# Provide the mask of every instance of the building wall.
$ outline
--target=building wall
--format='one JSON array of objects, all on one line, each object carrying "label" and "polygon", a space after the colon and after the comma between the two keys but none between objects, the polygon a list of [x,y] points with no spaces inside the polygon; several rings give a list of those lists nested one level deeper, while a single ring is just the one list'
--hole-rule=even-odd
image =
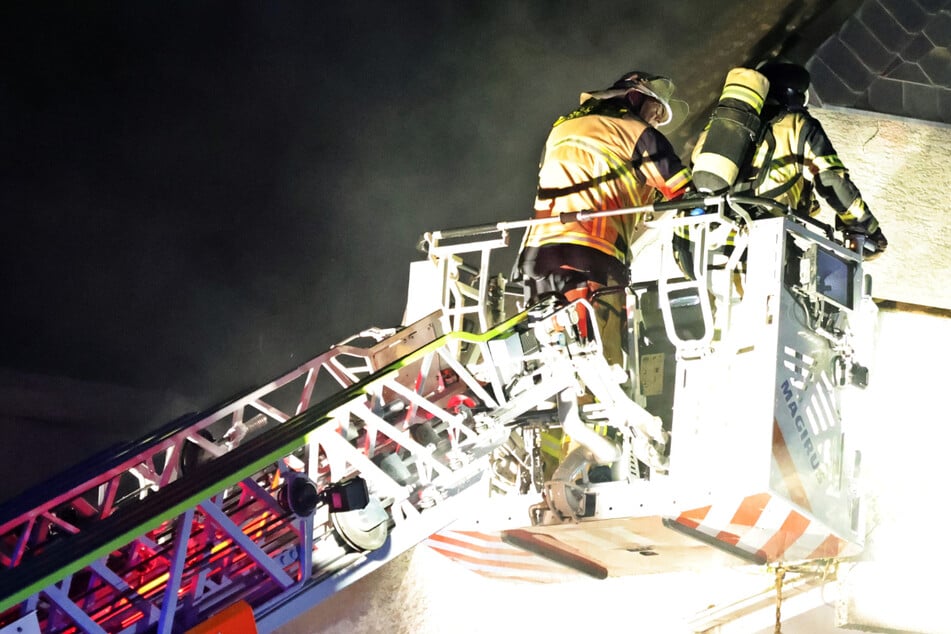
[{"label": "building wall", "polygon": [[[873,276],[873,297],[880,299],[951,309],[951,225],[947,209],[951,203],[951,126],[896,118],[855,110],[824,108],[811,108],[812,113],[819,118],[864,197],[881,223],[890,246],[887,254],[868,264],[866,270]],[[824,219],[831,221],[831,210]]]}]

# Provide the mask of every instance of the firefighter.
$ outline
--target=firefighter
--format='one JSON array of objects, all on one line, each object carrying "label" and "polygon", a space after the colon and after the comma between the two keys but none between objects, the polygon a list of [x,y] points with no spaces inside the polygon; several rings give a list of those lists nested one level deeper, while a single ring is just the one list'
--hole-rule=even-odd
[{"label": "firefighter", "polygon": [[[818,120],[810,114],[806,106],[810,79],[808,71],[800,65],[782,62],[769,62],[756,69],[770,82],[760,118],[762,123],[749,163],[741,169],[734,191],[772,199],[790,208],[797,214],[813,216],[819,212],[819,206],[814,194],[818,193],[836,213],[836,227],[846,234],[864,237],[864,259],[874,259],[886,250],[888,243],[877,220],[868,207]],[[704,146],[704,137],[702,133],[693,154],[694,163]]]},{"label": "firefighter", "polygon": [[[625,74],[606,90],[582,93],[580,107],[556,120],[549,134],[540,163],[535,210],[535,218],[555,216],[565,212],[613,210],[648,205],[660,198],[668,200],[681,197],[689,183],[689,173],[667,138],[656,128],[671,127],[686,115],[687,103],[672,98],[675,86],[667,77],[636,71]],[[592,300],[607,362],[623,366],[622,338],[626,324],[624,287],[629,283],[631,247],[645,230],[646,213],[595,219],[583,222],[555,223],[533,226],[526,234],[517,265],[526,284],[529,304],[549,293],[559,294],[570,301],[581,297]],[[598,288],[614,287],[617,291],[594,295]]]}]

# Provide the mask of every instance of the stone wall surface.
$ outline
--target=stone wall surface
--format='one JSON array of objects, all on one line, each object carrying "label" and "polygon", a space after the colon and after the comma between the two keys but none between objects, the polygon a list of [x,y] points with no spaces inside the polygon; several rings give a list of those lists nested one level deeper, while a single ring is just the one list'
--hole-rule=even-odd
[{"label": "stone wall surface", "polygon": [[[867,264],[867,271],[873,276],[873,297],[951,310],[951,225],[948,221],[948,209],[951,204],[951,126],[881,116],[860,111],[828,108],[812,108],[811,112],[821,121],[853,179],[882,225],[889,242],[889,250],[885,255]],[[827,209],[821,219],[831,222],[833,213]]]}]

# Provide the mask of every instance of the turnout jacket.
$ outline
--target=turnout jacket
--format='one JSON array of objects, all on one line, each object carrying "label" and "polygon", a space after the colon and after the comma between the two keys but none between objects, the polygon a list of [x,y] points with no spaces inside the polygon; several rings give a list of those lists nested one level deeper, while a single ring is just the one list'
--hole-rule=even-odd
[{"label": "turnout jacket", "polygon": [[[628,109],[624,99],[602,100],[591,98],[578,109],[556,121],[547,139],[539,170],[538,190],[535,202],[535,218],[543,218],[567,212],[613,210],[652,204],[657,198],[672,199],[682,196],[691,176],[666,138]],[[627,265],[630,246],[644,230],[645,213],[593,219],[585,222],[555,223],[531,227],[525,237],[525,247],[567,244],[591,247]]]},{"label": "turnout jacket", "polygon": [[[815,215],[819,210],[812,192],[818,193],[830,206],[844,225],[860,227],[871,233],[878,229],[878,222],[869,209],[818,120],[802,107],[776,113],[769,122],[760,142],[756,148],[744,183],[739,185],[738,190],[748,187],[754,195],[772,199],[802,214]],[[694,158],[702,145],[702,137],[694,152]]]}]

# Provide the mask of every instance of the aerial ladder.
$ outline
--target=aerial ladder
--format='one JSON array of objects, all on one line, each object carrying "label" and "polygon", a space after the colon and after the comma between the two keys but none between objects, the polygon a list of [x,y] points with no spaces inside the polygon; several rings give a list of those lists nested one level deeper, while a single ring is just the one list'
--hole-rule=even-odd
[{"label": "aerial ladder", "polygon": [[[875,308],[860,256],[827,227],[778,207],[780,215],[756,214],[772,201],[727,194],[608,212],[591,212],[426,233],[420,244],[427,258],[412,264],[407,310],[399,328],[369,328],[262,387],[206,412],[190,414],[141,439],[96,456],[0,507],[0,632],[199,633],[217,631],[231,618],[231,631],[271,632],[443,529],[492,508],[522,509],[502,535],[507,543],[600,578],[614,574],[609,561],[579,558],[567,535],[606,526],[624,531],[654,571],[667,543],[682,539],[748,562],[812,561],[857,556],[864,543],[864,520],[858,483],[860,455],[846,434],[850,399],[867,384]],[[624,293],[628,311],[627,367],[607,365],[596,324],[577,325],[594,313],[589,303],[552,297],[530,306],[493,267],[492,255],[509,246],[511,233],[538,222],[563,222],[621,213],[649,213],[654,249],[639,255],[630,286],[605,291]],[[677,266],[670,250],[672,232],[686,226],[693,240],[690,271]]]}]

